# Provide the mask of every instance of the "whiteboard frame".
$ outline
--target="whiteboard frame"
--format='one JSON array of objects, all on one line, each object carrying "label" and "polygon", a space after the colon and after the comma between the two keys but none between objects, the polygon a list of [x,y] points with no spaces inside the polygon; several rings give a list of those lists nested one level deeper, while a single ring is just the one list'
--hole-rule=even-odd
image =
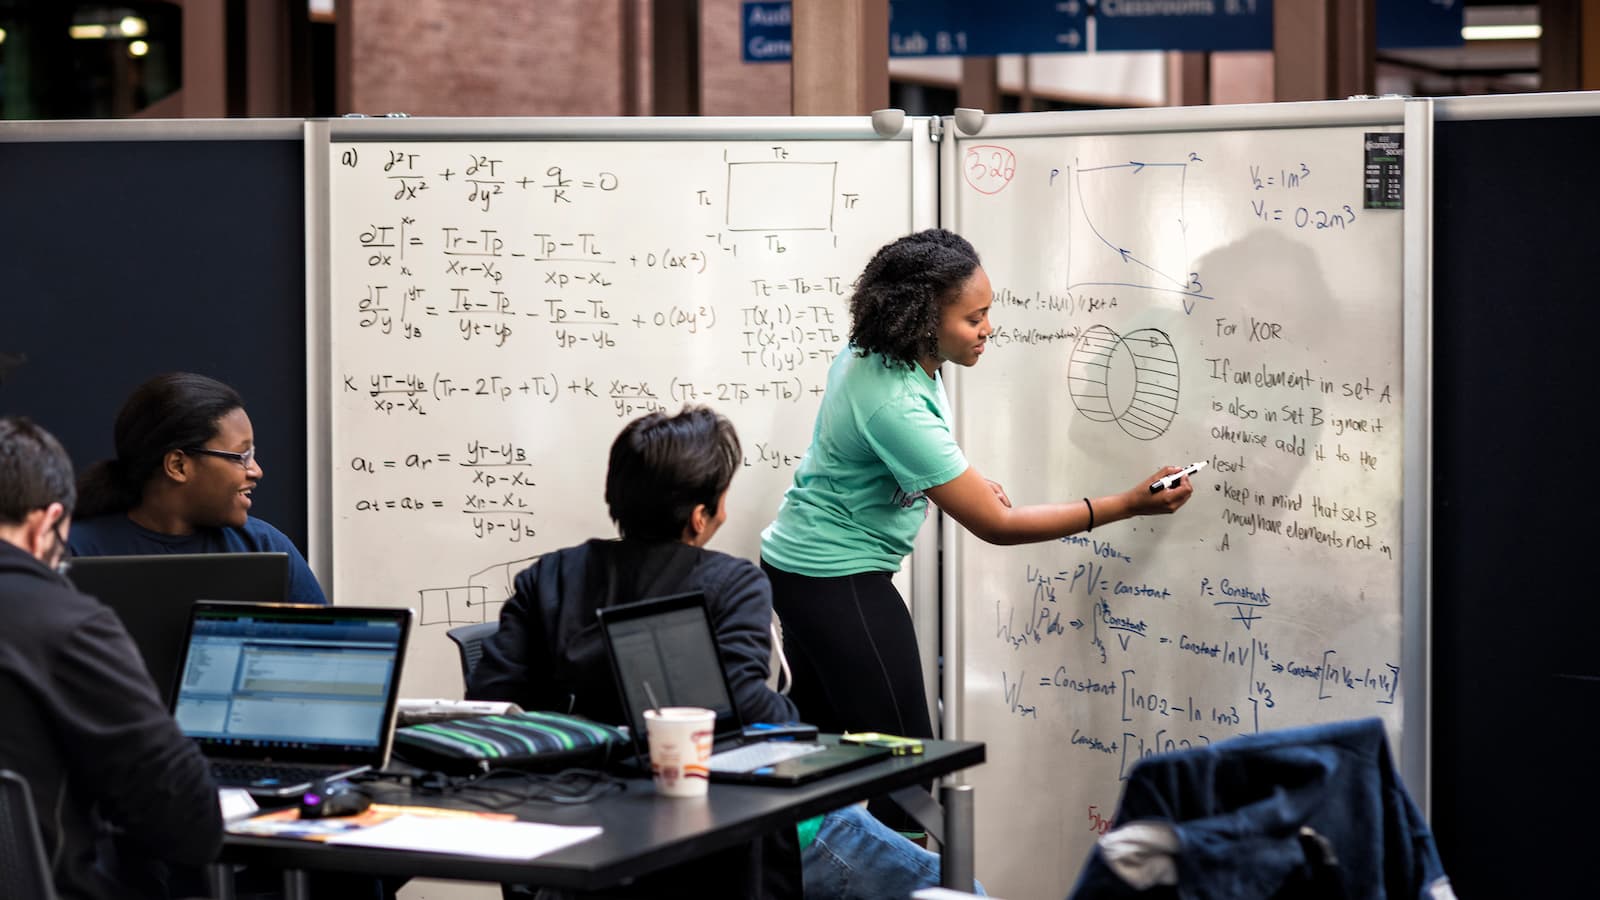
[{"label": "whiteboard frame", "polygon": [[1402,717],[1402,742],[1397,751],[1403,780],[1426,817],[1431,814],[1433,737],[1432,732],[1432,518],[1433,453],[1432,444],[1432,399],[1433,123],[1434,105],[1428,99],[1406,100],[1404,123],[1406,150],[1403,166],[1408,188],[1404,216],[1402,341],[1405,408],[1402,507],[1402,663],[1412,687],[1406,691]]},{"label": "whiteboard frame", "polygon": [[1434,120],[1444,121],[1600,116],[1600,91],[1518,94],[1433,98]]},{"label": "whiteboard frame", "polygon": [[308,119],[303,126],[304,145],[306,297],[307,533],[307,562],[320,585],[333,585],[332,526],[331,297],[330,183],[328,154],[329,121]]},{"label": "whiteboard frame", "polygon": [[[940,521],[938,516],[931,516],[918,533],[904,571],[909,577],[909,589],[904,594],[909,603],[919,651],[925,695],[932,724],[937,729],[941,721],[940,704],[943,590],[940,568]],[[943,196],[935,122],[930,116],[914,119],[915,141],[921,143],[926,152],[913,151],[913,231],[933,227],[942,219],[939,205]],[[929,191],[916,191],[915,185],[928,185]]]},{"label": "whiteboard frame", "polygon": [[[647,118],[629,117],[415,118],[405,117],[316,119],[304,120],[305,166],[307,337],[307,422],[308,562],[320,582],[332,586],[337,559],[333,546],[332,486],[331,275],[329,146],[336,142],[421,141],[760,141],[906,141],[912,144],[911,230],[936,226],[938,216],[937,153],[931,117],[904,117],[897,131],[885,137],[874,128],[875,116],[813,117],[763,117]],[[936,547],[926,527],[896,584],[905,592],[922,645],[925,675],[931,701],[938,699],[931,688],[937,684],[937,623],[940,610]],[[919,596],[932,600],[918,605]]]},{"label": "whiteboard frame", "polygon": [[160,141],[252,140],[281,141],[300,139],[302,132],[304,119],[134,119],[130,120],[76,120],[72,121],[22,120],[0,124],[0,142],[30,143],[35,142],[114,141],[121,142]]},{"label": "whiteboard frame", "polygon": [[[1431,485],[1432,131],[1433,101],[1398,98],[1179,108],[1009,114],[961,118],[963,123],[976,126],[972,133],[959,129],[956,117],[945,118],[941,157],[941,225],[959,232],[955,180],[963,141],[1000,138],[1292,129],[1347,126],[1402,126],[1405,136],[1406,203],[1402,223],[1402,375],[1405,388],[1402,473],[1401,660],[1406,674],[1398,762],[1413,797],[1427,813],[1431,788],[1431,701],[1429,637],[1431,617]],[[961,596],[957,524],[941,515],[944,650],[947,662],[943,675],[943,734],[960,739],[983,737],[964,733],[961,702],[965,674],[964,607]],[[960,403],[960,377],[955,378],[951,402]]]},{"label": "whiteboard frame", "polygon": [[538,141],[729,141],[758,139],[789,140],[914,140],[918,118],[907,117],[898,133],[885,138],[874,130],[871,116],[821,116],[817,117],[534,117],[512,118],[467,117],[461,118],[345,118],[328,120],[330,142],[393,141],[482,141],[487,140]]}]

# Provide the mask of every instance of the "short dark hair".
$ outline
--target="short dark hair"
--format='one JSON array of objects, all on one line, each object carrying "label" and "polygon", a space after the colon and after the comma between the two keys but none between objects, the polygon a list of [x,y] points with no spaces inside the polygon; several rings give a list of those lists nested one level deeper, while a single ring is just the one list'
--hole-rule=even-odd
[{"label": "short dark hair", "polygon": [[147,481],[160,469],[163,459],[170,450],[202,446],[217,434],[219,421],[234,410],[243,408],[243,400],[233,388],[207,376],[183,372],[160,375],[143,383],[125,400],[114,423],[113,437],[116,458],[91,465],[79,480],[79,495],[83,498],[78,518],[83,519],[126,511],[139,505]]},{"label": "short dark hair", "polygon": [[653,412],[630,421],[621,431],[611,447],[605,492],[609,512],[624,538],[661,541],[680,539],[696,505],[703,504],[713,512],[742,460],[742,449],[734,427],[726,418],[705,406],[686,405],[678,415]]},{"label": "short dark hair", "polygon": [[12,525],[21,523],[29,512],[60,502],[71,515],[75,505],[76,496],[71,459],[58,440],[45,429],[25,417],[0,417],[0,523]]},{"label": "short dark hair", "polygon": [[866,266],[850,300],[851,329],[850,340],[863,355],[874,352],[882,354],[887,364],[915,365],[921,357],[937,353],[937,332],[942,311],[980,265],[978,254],[967,240],[952,232],[936,228],[907,235],[879,249]]}]

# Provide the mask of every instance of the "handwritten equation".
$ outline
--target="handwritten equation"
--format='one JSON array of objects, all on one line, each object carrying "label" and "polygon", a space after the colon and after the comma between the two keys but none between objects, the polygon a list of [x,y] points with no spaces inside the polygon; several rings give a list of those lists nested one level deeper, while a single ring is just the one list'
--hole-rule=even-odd
[{"label": "handwritten equation", "polygon": [[[904,141],[642,139],[631,131],[614,139],[352,140],[329,145],[327,338],[329,365],[335,595],[355,601],[415,604],[423,624],[451,625],[492,619],[521,567],[550,550],[616,534],[604,495],[609,448],[624,423],[648,412],[675,412],[688,403],[708,405],[733,421],[741,442],[740,470],[715,547],[755,559],[758,537],[804,456],[829,367],[846,348],[849,287],[875,249],[912,228],[912,180]],[[441,640],[417,646],[407,667],[407,690],[420,697],[459,692],[459,663]]]}]

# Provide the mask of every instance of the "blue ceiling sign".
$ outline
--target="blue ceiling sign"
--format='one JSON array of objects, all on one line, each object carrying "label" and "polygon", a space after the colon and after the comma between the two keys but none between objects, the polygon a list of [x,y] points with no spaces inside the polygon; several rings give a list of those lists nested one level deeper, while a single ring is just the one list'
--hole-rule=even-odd
[{"label": "blue ceiling sign", "polygon": [[1376,0],[1376,40],[1378,49],[1404,49],[1459,47],[1465,44],[1461,32],[1464,22],[1464,0]]},{"label": "blue ceiling sign", "polygon": [[747,0],[742,5],[742,58],[745,63],[764,62],[789,62],[792,56],[792,10],[790,2],[751,2]]},{"label": "blue ceiling sign", "polygon": [[[1170,50],[1175,51],[1268,51],[1273,49],[1273,0],[992,0],[986,5],[963,0],[896,0],[890,3],[890,55],[896,57],[945,56],[990,56],[1002,54],[1078,52],[1090,49],[1089,22],[1092,17],[1096,51]],[[1376,42],[1379,49],[1461,46],[1464,0],[1376,0]],[[746,2],[741,5],[744,62],[789,61],[792,55],[791,2]]]},{"label": "blue ceiling sign", "polygon": [[1158,50],[1190,51],[1269,50],[1273,48],[1272,0],[1098,0],[1094,10],[1096,29],[1096,49],[1102,51]]},{"label": "blue ceiling sign", "polygon": [[1085,0],[993,0],[987,3],[975,3],[968,0],[898,0],[890,3],[890,55],[896,57],[941,56],[985,56],[1022,53],[1078,52],[1086,49],[1086,24],[1089,5]]}]

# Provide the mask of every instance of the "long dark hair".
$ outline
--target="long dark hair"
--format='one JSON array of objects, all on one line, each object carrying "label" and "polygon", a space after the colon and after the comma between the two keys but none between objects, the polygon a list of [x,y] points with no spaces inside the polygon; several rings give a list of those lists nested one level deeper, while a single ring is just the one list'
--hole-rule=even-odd
[{"label": "long dark hair", "polygon": [[624,537],[652,541],[679,540],[696,506],[703,504],[713,513],[742,461],[741,444],[730,421],[707,407],[690,405],[674,416],[659,412],[644,415],[627,424],[611,446],[605,493],[609,512]]},{"label": "long dark hair", "polygon": [[851,330],[850,340],[863,354],[881,353],[887,365],[913,366],[923,357],[937,353],[937,332],[943,309],[981,264],[976,251],[967,240],[950,231],[936,228],[907,235],[881,248],[867,264],[850,299]]},{"label": "long dark hair", "polygon": [[207,376],[190,373],[170,373],[150,379],[136,389],[123,404],[114,424],[115,458],[98,462],[87,468],[79,478],[77,516],[80,520],[127,511],[139,505],[146,483],[161,467],[166,454],[172,450],[201,446],[216,435],[220,418],[244,406],[241,396],[229,386]]}]

